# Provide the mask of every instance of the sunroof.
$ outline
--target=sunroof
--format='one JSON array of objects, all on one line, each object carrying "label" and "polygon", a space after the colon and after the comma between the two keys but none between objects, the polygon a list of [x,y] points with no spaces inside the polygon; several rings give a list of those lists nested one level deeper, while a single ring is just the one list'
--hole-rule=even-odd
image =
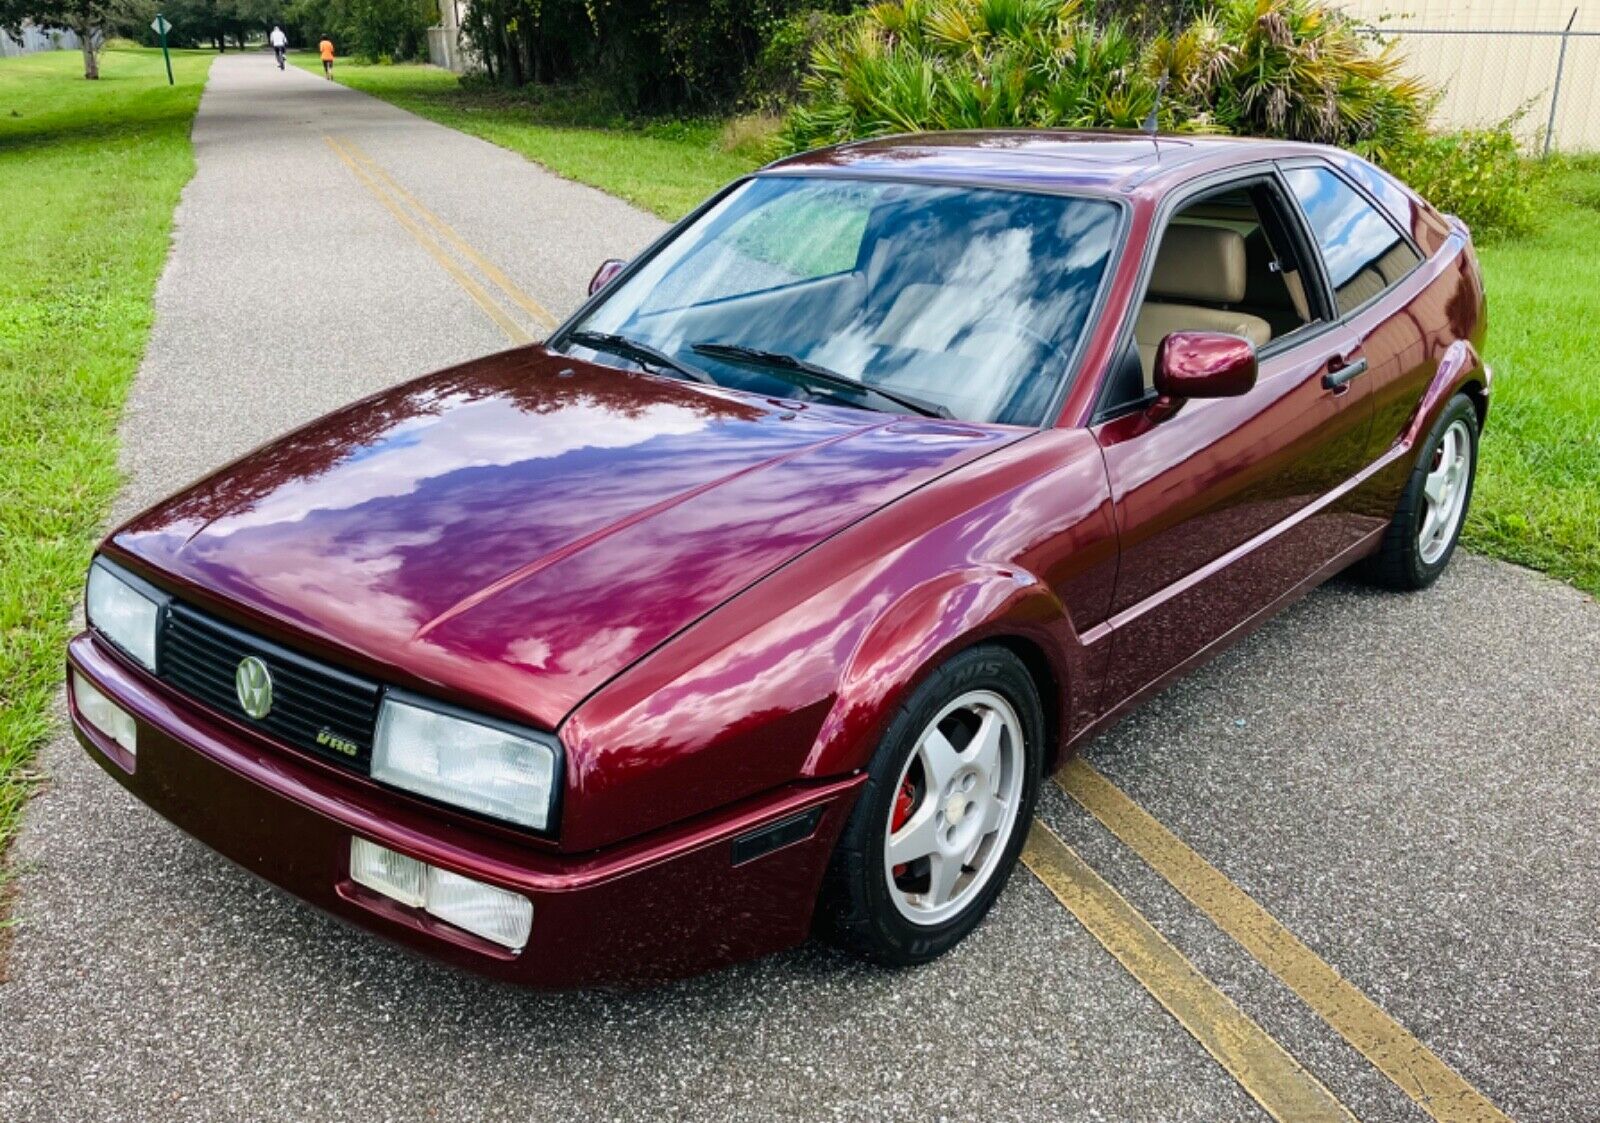
[{"label": "sunroof", "polygon": [[963,149],[1024,154],[1028,157],[1084,164],[1126,165],[1132,162],[1159,158],[1158,148],[1191,147],[1189,141],[1160,136],[1154,144],[1148,136],[1135,133],[1105,133],[1092,136],[1054,136],[1047,132],[998,131],[986,134],[952,133],[937,137],[912,138],[907,146],[925,151]]},{"label": "sunroof", "polygon": [[[1154,144],[1149,137],[1127,134],[1113,134],[1090,140],[1056,140],[1044,137],[1023,146],[1030,154],[1045,158],[1094,163],[1124,164],[1134,159],[1154,159],[1157,155],[1157,145],[1190,147],[1188,142],[1161,137]],[[1147,150],[1142,152],[1133,149],[1134,145],[1145,145]]]}]

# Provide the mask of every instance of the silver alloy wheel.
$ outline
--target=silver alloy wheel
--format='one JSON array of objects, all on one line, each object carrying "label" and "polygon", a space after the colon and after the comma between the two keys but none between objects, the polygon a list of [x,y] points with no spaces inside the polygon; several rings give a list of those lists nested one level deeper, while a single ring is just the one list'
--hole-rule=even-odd
[{"label": "silver alloy wheel", "polygon": [[910,786],[914,794],[908,815],[896,830],[893,811],[886,829],[884,872],[892,899],[902,915],[917,925],[937,925],[960,913],[994,875],[1014,831],[1022,801],[1025,759],[1022,724],[1013,706],[1002,696],[987,689],[965,693],[944,707],[923,731],[894,788],[897,795]]},{"label": "silver alloy wheel", "polygon": [[1471,435],[1465,421],[1458,419],[1445,430],[1434,453],[1434,459],[1424,483],[1424,510],[1418,534],[1419,551],[1423,562],[1432,566],[1447,551],[1456,534],[1464,513],[1471,475],[1473,450]]}]

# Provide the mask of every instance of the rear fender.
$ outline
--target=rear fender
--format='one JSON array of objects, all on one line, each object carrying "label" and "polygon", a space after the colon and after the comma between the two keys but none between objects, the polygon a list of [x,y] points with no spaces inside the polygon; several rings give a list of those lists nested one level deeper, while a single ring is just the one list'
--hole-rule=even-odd
[{"label": "rear fender", "polygon": [[1480,428],[1486,420],[1492,384],[1492,371],[1481,359],[1474,344],[1459,338],[1447,348],[1424,395],[1403,432],[1402,440],[1407,447],[1414,447],[1429,430],[1442,409],[1455,394],[1465,391],[1473,401],[1479,416]]}]

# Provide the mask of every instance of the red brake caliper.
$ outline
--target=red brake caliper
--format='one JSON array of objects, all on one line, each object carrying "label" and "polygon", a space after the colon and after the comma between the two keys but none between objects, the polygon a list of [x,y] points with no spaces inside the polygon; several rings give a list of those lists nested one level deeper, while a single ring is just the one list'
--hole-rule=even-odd
[{"label": "red brake caliper", "polygon": [[[896,796],[891,821],[891,833],[898,831],[910,818],[915,806],[915,791],[909,776],[903,782]],[[906,873],[907,863],[900,863],[893,867],[893,875],[897,878]]]}]

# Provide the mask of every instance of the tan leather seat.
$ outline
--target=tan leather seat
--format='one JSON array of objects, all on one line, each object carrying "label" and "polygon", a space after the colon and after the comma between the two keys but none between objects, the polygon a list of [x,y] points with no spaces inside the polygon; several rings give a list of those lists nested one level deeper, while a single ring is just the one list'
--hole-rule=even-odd
[{"label": "tan leather seat", "polygon": [[1155,356],[1161,340],[1174,331],[1204,331],[1223,332],[1243,336],[1259,349],[1271,339],[1272,331],[1269,321],[1242,311],[1209,306],[1242,302],[1248,281],[1245,238],[1231,228],[1174,223],[1165,232],[1154,266],[1148,291],[1134,328],[1146,387],[1152,387]]}]

